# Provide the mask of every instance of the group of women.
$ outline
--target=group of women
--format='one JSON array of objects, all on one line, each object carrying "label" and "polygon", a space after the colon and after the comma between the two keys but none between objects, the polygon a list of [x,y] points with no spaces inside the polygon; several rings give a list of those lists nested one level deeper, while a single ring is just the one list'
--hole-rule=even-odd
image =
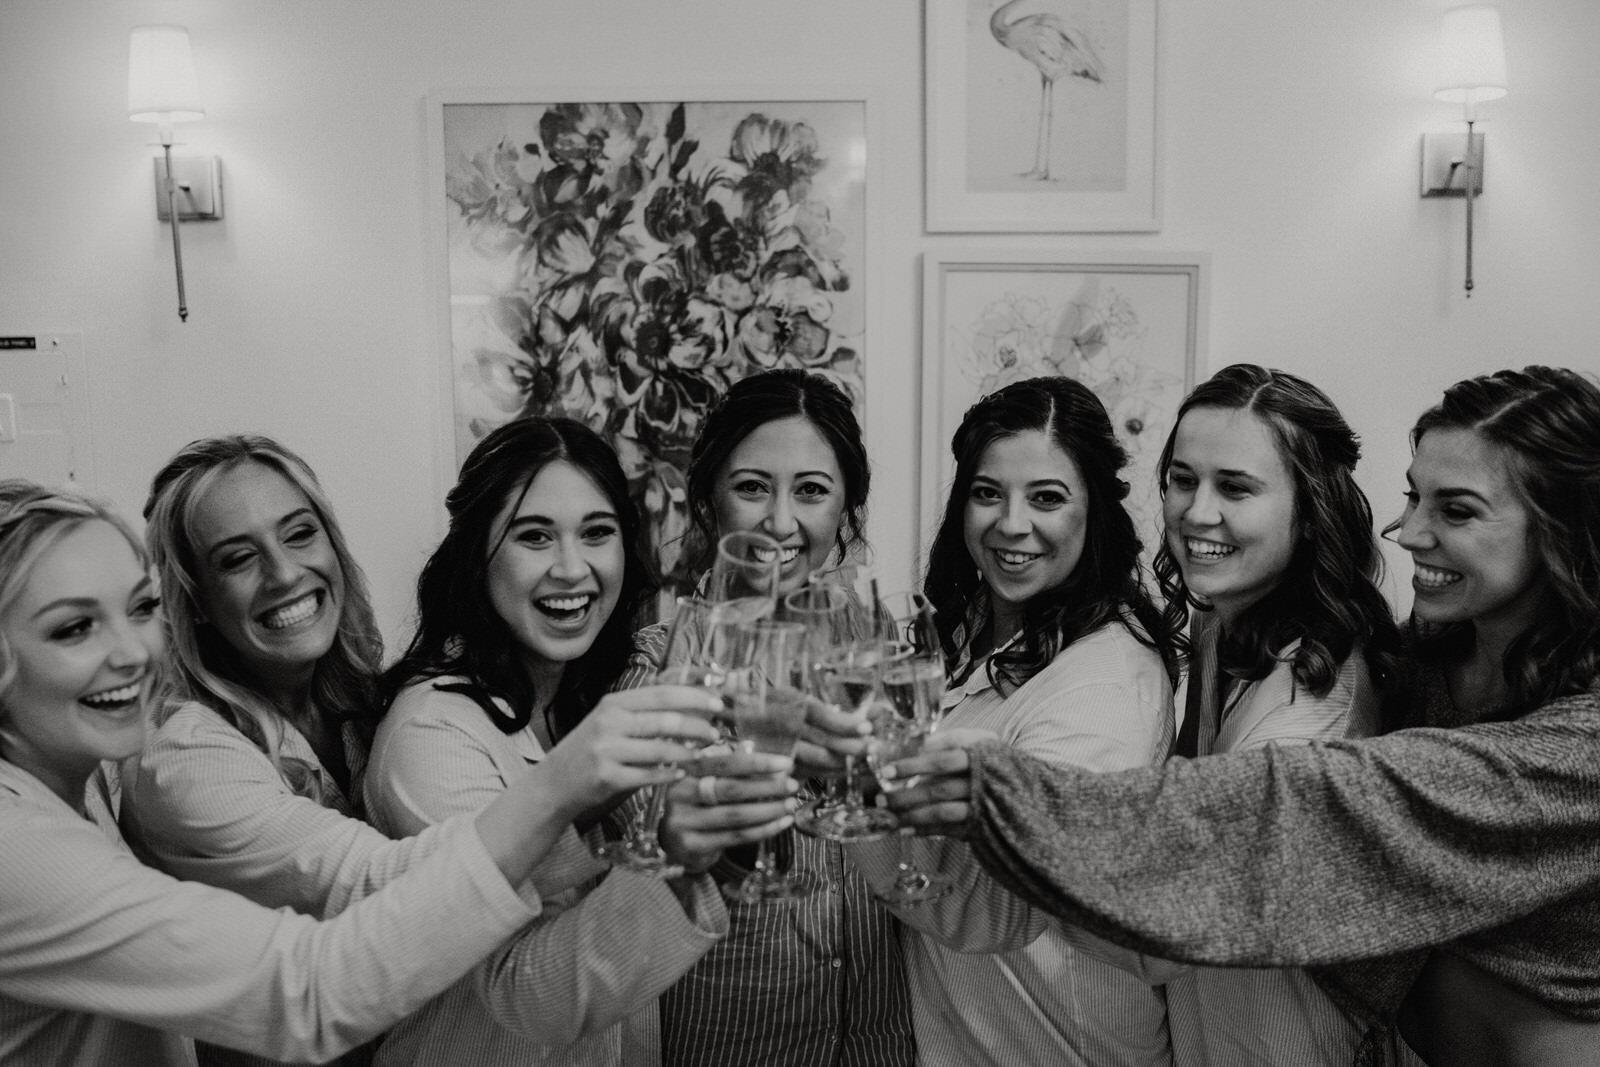
[{"label": "group of women", "polygon": [[[242,434],[183,448],[152,480],[144,539],[96,501],[16,480],[0,482],[0,1064],[370,1061],[381,1064],[784,1065],[1593,1064],[1600,1053],[1600,385],[1575,372],[1535,366],[1459,382],[1415,424],[1404,514],[1387,529],[1414,558],[1412,616],[1398,627],[1382,594],[1373,512],[1354,479],[1360,444],[1330,399],[1296,375],[1236,364],[1186,398],[1159,461],[1164,525],[1150,581],[1124,500],[1126,455],[1098,398],[1070,378],[1021,380],[976,402],[952,439],[957,469],[922,580],[947,665],[942,722],[921,753],[882,770],[917,864],[950,876],[956,891],[919,905],[879,900],[906,854],[904,840],[836,844],[794,829],[796,808],[840,762],[866,750],[861,717],[816,704],[795,759],[747,752],[690,759],[715,734],[706,690],[655,683],[664,629],[632,630],[654,599],[626,481],[610,446],[579,422],[522,417],[479,441],[447,499],[449,530],[420,573],[415,636],[386,667],[363,576],[311,469],[280,443]],[[784,594],[863,558],[869,465],[849,398],[821,376],[778,370],[737,382],[708,415],[686,476],[698,549],[733,531],[758,530],[779,543]],[[593,849],[625,823],[631,798],[662,783],[673,878],[603,865]],[[742,877],[760,840],[822,887],[795,902],[728,903],[718,887]]]}]

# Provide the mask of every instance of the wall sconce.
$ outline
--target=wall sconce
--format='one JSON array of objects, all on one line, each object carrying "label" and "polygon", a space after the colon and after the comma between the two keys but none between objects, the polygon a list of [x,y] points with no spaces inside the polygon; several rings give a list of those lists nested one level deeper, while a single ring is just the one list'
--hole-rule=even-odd
[{"label": "wall sconce", "polygon": [[[173,157],[173,123],[204,118],[205,112],[201,101],[187,29],[176,25],[135,26],[130,37],[129,89],[128,110],[131,121],[157,123],[165,161],[155,161],[158,218],[171,222],[180,321],[186,321],[188,316],[179,231],[179,219],[219,219],[222,213],[220,171],[217,157]],[[179,192],[185,197],[180,208]]]},{"label": "wall sconce", "polygon": [[1483,188],[1483,134],[1474,132],[1477,104],[1507,95],[1507,79],[1499,10],[1491,4],[1472,4],[1445,10],[1441,27],[1437,99],[1463,105],[1466,128],[1465,138],[1447,134],[1423,134],[1421,192],[1422,197],[1464,197],[1466,201],[1466,259],[1465,290],[1469,299],[1474,286],[1472,271],[1473,203]]}]

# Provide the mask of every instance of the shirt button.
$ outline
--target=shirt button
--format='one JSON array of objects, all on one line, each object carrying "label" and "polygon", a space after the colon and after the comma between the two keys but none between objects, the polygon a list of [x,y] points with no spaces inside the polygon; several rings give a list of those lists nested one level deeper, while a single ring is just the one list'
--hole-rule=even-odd
[{"label": "shirt button", "polygon": [[838,969],[842,967],[842,960],[836,958],[831,961],[831,968]]}]

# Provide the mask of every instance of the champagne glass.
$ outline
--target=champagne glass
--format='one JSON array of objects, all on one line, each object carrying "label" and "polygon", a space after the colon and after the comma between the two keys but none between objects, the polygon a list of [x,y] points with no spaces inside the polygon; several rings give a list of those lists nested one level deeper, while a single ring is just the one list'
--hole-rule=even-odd
[{"label": "champagne glass", "polygon": [[[847,588],[829,581],[814,581],[786,595],[781,604],[781,616],[801,623],[808,629],[813,667],[869,633],[871,625],[867,612]],[[845,803],[844,777],[840,772],[823,775],[824,794],[802,806],[795,816],[796,827],[804,832],[815,834],[816,824],[834,814]],[[813,679],[806,690],[820,699],[831,700],[813,671]]]},{"label": "champagne glass", "polygon": [[765,601],[768,614],[776,599],[781,581],[781,546],[774,539],[755,531],[736,531],[724,535],[719,539],[712,569],[707,577],[705,599],[715,602]]},{"label": "champagne glass", "polygon": [[[927,735],[935,730],[941,716],[945,674],[932,605],[919,592],[894,593],[878,602],[880,613],[905,653],[892,661],[884,671],[883,688],[889,702],[886,710],[880,704],[867,759],[875,775],[881,766],[919,754]],[[948,875],[920,870],[911,859],[909,842],[898,842],[895,882],[881,895],[892,904],[913,905],[937,899],[954,887]],[[889,792],[915,785],[916,779],[880,779],[880,787]]]},{"label": "champagne glass", "polygon": [[[847,710],[865,712],[869,722],[881,721],[894,714],[882,686],[885,669],[904,654],[903,646],[876,638],[869,638],[832,651],[815,669],[824,691],[832,702]],[[820,814],[809,824],[811,833],[830,840],[855,841],[876,839],[898,828],[898,819],[886,809],[867,806],[864,801],[854,758],[846,756],[844,798],[838,806]]]},{"label": "champagne glass", "polygon": [[[721,689],[729,710],[735,744],[743,750],[792,756],[806,717],[804,685],[810,672],[806,628],[800,624],[764,620],[740,626],[738,665],[726,672]],[[779,871],[768,838],[759,842],[753,871],[737,884],[723,887],[725,895],[736,902],[749,903],[797,900],[816,891],[819,880],[805,873]]]},{"label": "champagne glass", "polygon": [[[717,693],[733,658],[738,618],[736,613],[720,605],[689,597],[678,597],[660,667],[653,679],[659,684],[688,685]],[[594,849],[594,856],[613,865],[668,878],[683,874],[681,867],[670,863],[659,841],[659,831],[669,784],[652,785],[643,803],[635,802],[627,834],[622,840],[608,841]]]}]

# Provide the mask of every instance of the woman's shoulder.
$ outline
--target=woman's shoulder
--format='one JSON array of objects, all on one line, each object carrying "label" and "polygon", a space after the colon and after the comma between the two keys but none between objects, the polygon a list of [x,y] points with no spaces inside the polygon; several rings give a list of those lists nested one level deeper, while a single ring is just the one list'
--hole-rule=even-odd
[{"label": "woman's shoulder", "polygon": [[1114,687],[1142,694],[1151,701],[1170,703],[1171,681],[1159,652],[1140,641],[1120,619],[1112,619],[1061,648],[1054,657],[1018,690],[1017,696],[1049,697],[1096,688]]},{"label": "woman's shoulder", "polygon": [[481,701],[494,699],[463,676],[441,675],[413,679],[399,690],[379,725],[379,733],[391,732],[406,724],[451,723],[472,728],[489,723]]}]

